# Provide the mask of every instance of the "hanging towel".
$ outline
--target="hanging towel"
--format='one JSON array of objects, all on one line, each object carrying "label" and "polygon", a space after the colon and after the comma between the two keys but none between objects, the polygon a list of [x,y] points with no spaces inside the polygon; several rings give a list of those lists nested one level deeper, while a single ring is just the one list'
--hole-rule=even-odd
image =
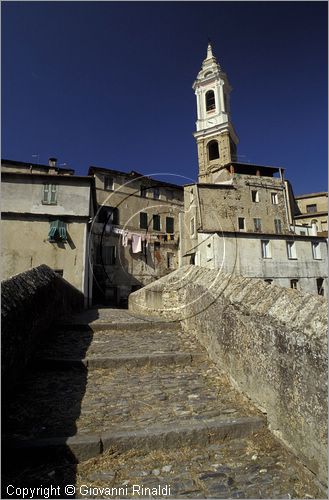
[{"label": "hanging towel", "polygon": [[141,236],[139,235],[133,234],[132,237],[132,252],[134,253],[138,253],[142,251],[141,238]]}]

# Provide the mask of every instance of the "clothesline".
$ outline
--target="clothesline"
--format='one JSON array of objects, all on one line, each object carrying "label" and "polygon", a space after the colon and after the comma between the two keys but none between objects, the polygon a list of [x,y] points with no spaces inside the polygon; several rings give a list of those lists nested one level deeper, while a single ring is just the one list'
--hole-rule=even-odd
[{"label": "clothesline", "polygon": [[107,224],[105,228],[106,234],[113,234],[117,235],[122,236],[121,240],[123,248],[128,246],[128,241],[131,241],[132,249],[132,253],[137,253],[142,252],[142,242],[145,242],[146,247],[152,241],[160,240],[167,241],[174,241],[174,234],[172,233],[152,235],[148,233],[138,233],[114,227],[110,224]]}]

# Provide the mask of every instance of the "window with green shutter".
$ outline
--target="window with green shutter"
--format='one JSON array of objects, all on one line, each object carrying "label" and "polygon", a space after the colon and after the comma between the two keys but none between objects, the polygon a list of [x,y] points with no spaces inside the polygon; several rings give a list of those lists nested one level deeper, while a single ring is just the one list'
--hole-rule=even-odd
[{"label": "window with green shutter", "polygon": [[67,240],[67,234],[66,223],[60,220],[56,220],[51,222],[50,223],[50,227],[48,235],[48,241],[53,242],[66,242]]},{"label": "window with green shutter", "polygon": [[166,217],[166,233],[173,234],[174,232],[174,218],[170,217]]},{"label": "window with green shutter", "polygon": [[148,229],[148,218],[147,213],[143,212],[140,212],[140,228],[143,229]]},{"label": "window with green shutter", "polygon": [[50,204],[52,205],[57,204],[57,198],[58,186],[55,184],[44,184],[43,187],[43,201],[42,199],[43,204]]}]

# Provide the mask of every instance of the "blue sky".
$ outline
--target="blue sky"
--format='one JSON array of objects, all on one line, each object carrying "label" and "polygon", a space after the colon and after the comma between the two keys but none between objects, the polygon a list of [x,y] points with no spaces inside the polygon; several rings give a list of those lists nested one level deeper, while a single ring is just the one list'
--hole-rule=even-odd
[{"label": "blue sky", "polygon": [[[228,76],[233,89],[231,96],[232,120],[240,140],[238,150],[241,160],[284,167],[296,194],[327,190],[327,2],[291,2],[2,2],[2,157],[26,162],[35,161],[33,154],[39,154],[37,162],[46,163],[49,157],[56,156],[61,164],[65,163],[79,174],[86,174],[90,164],[126,171],[134,170],[147,174],[166,172],[181,175],[193,180],[197,178],[197,153],[194,137],[196,114],[195,96],[191,86],[206,55],[207,39],[211,38],[215,55]],[[172,182],[180,183],[179,178],[167,177]]]}]

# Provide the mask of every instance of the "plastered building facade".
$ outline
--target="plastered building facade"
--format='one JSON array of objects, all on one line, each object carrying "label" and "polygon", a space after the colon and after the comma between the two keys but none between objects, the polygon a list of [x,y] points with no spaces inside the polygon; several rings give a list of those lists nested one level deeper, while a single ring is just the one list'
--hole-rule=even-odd
[{"label": "plastered building facade", "polygon": [[91,304],[92,283],[90,269],[88,265],[89,255],[89,237],[90,219],[93,212],[93,179],[85,176],[75,176],[73,170],[57,168],[53,159],[49,165],[38,165],[6,160],[2,160],[2,280],[42,264],[46,264],[84,294],[86,306]]}]

